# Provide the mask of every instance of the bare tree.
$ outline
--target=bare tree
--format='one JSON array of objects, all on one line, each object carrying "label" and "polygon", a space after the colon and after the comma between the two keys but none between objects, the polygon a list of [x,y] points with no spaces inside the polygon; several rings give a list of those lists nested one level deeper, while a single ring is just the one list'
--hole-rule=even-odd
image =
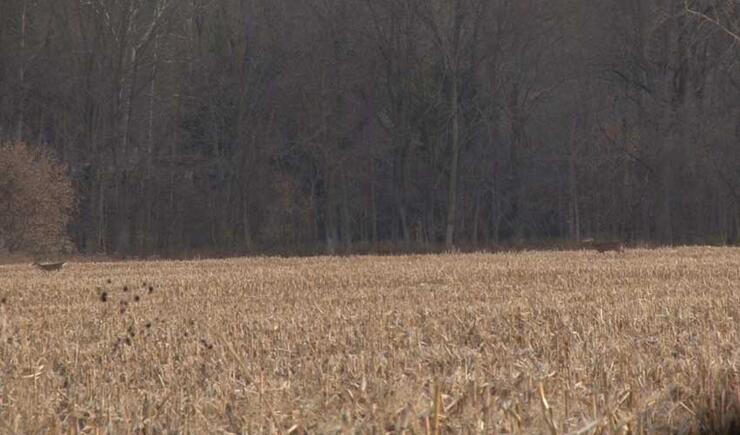
[{"label": "bare tree", "polygon": [[348,252],[357,250],[450,248],[589,236],[657,240],[665,243],[734,242],[739,231],[740,99],[737,2],[730,0],[628,0],[617,2],[602,0],[402,0],[235,0],[145,1],[7,0],[0,3],[0,139],[22,140],[52,151],[66,166],[79,199],[79,211],[69,223],[71,238],[80,251],[118,253],[122,255],[275,252]]},{"label": "bare tree", "polygon": [[699,5],[690,4],[689,0],[684,0],[684,11],[704,22],[711,24],[730,37],[735,40],[736,43],[740,43],[740,7],[736,1],[732,0],[717,0],[708,5],[702,11]]},{"label": "bare tree", "polygon": [[461,133],[460,91],[463,71],[471,66],[465,62],[470,60],[469,53],[475,50],[480,41],[478,31],[486,12],[488,1],[460,0],[449,1],[421,0],[418,6],[418,14],[428,29],[444,70],[448,98],[450,151],[447,211],[445,237],[445,246],[449,249],[453,248],[457,215],[458,198],[459,164],[462,144]]}]

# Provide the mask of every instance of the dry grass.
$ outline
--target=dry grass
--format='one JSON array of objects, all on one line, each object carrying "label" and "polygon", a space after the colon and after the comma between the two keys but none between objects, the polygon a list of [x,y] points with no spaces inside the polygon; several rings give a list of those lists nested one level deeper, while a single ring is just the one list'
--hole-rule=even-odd
[{"label": "dry grass", "polygon": [[684,248],[602,255],[594,252],[528,252],[516,254],[292,259],[241,259],[221,261],[98,263],[72,263],[59,273],[43,273],[27,265],[0,266],[0,378],[0,432],[65,432],[292,433],[410,432],[415,433],[621,433],[709,432],[727,428],[740,403],[740,249]]}]

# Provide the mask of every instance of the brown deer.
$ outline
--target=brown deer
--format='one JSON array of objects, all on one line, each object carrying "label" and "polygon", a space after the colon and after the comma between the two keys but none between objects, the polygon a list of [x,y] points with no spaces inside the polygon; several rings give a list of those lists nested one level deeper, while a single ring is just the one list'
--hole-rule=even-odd
[{"label": "brown deer", "polygon": [[625,248],[624,244],[619,241],[606,241],[596,242],[592,239],[584,239],[584,244],[591,249],[595,250],[600,253],[605,253],[611,251],[622,253],[624,252]]},{"label": "brown deer", "polygon": [[33,265],[43,271],[47,272],[54,271],[58,271],[62,269],[66,263],[67,262],[43,262],[45,263],[34,262]]}]

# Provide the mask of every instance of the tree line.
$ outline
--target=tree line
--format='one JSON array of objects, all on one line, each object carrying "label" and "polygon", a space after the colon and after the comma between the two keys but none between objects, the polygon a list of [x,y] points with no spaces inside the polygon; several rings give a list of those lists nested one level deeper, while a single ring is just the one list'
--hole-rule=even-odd
[{"label": "tree line", "polygon": [[483,246],[541,240],[579,240],[584,237],[668,243],[737,243],[740,226],[740,7],[735,0],[218,0],[4,0],[0,4],[0,142],[29,143],[44,148],[65,164],[78,200],[68,228],[72,242],[80,252],[142,255],[187,253],[350,252],[381,246]]}]

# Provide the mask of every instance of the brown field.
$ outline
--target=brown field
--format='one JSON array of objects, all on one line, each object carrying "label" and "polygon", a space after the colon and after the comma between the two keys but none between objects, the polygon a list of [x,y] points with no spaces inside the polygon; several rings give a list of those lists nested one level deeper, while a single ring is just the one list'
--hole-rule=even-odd
[{"label": "brown field", "polygon": [[163,433],[402,433],[586,433],[706,433],[727,428],[740,409],[740,249],[681,248],[602,254],[590,251],[424,256],[284,259],[270,258],[168,262],[70,263],[61,272],[45,273],[25,264],[0,267],[0,433]]}]

